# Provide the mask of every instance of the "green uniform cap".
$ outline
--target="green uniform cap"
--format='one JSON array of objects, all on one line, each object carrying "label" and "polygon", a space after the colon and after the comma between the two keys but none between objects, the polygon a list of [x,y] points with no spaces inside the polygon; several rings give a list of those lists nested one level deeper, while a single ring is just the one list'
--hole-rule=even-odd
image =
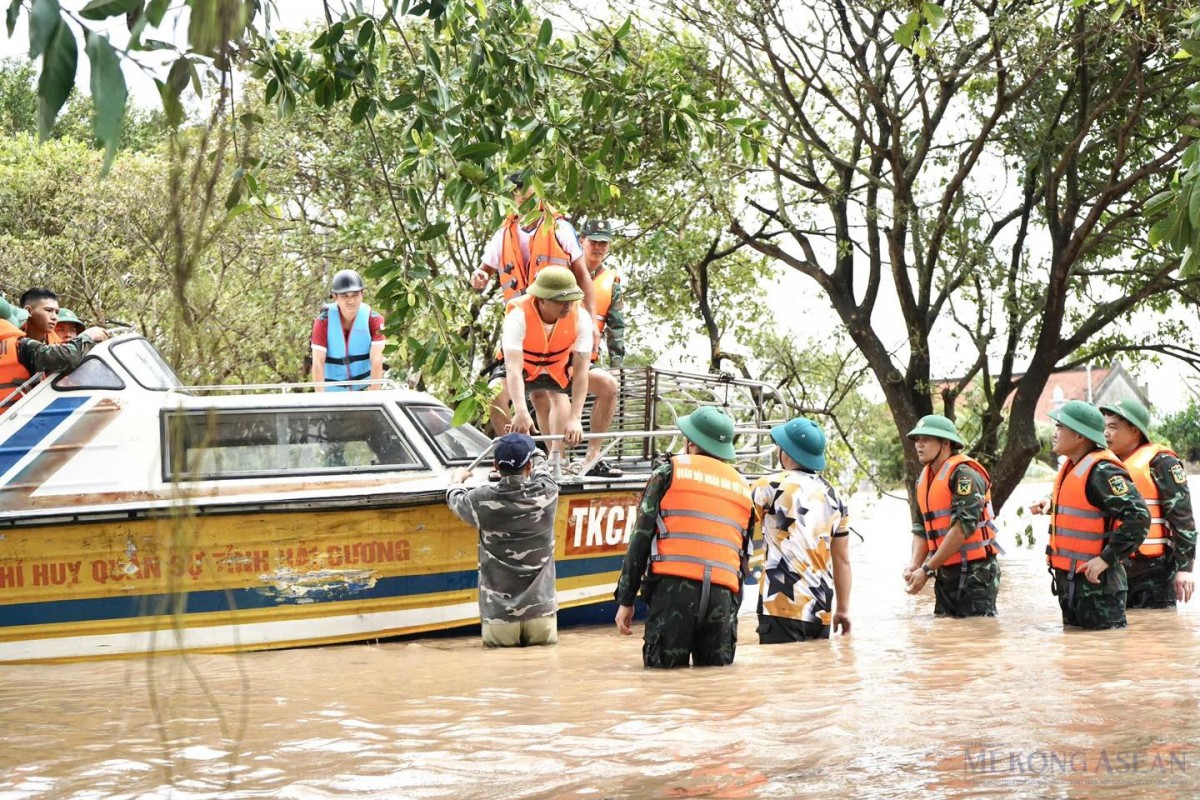
[{"label": "green uniform cap", "polygon": [[70,310],[65,308],[60,308],[58,314],[56,326],[64,323],[77,325],[81,332],[85,327],[84,323]]},{"label": "green uniform cap", "polygon": [[574,275],[571,270],[563,267],[544,267],[537,275],[534,282],[528,289],[528,293],[540,299],[562,302],[568,302],[582,299],[584,295],[583,291],[579,288]]},{"label": "green uniform cap", "polygon": [[1099,406],[1100,411],[1118,416],[1126,420],[1141,432],[1145,437],[1148,443],[1152,439],[1149,431],[1150,423],[1150,413],[1144,405],[1135,399],[1125,399],[1112,403]]},{"label": "green uniform cap", "polygon": [[907,434],[907,438],[911,439],[917,436],[926,436],[944,439],[959,445],[965,445],[955,426],[954,422],[945,416],[933,414],[922,417],[914,429]]},{"label": "green uniform cap", "polygon": [[1103,415],[1096,407],[1089,403],[1079,400],[1067,401],[1058,411],[1049,411],[1048,416],[1053,420],[1084,437],[1101,447],[1108,447],[1103,432],[1104,424]]},{"label": "green uniform cap", "polygon": [[825,452],[826,438],[823,430],[811,420],[799,417],[772,428],[770,434],[773,440],[790,457],[805,469],[818,473],[826,468]]},{"label": "green uniform cap", "polygon": [[734,434],[734,423],[726,414],[714,407],[704,407],[677,420],[678,426],[688,440],[695,444],[712,456],[725,461],[733,461],[737,455],[733,444]]}]

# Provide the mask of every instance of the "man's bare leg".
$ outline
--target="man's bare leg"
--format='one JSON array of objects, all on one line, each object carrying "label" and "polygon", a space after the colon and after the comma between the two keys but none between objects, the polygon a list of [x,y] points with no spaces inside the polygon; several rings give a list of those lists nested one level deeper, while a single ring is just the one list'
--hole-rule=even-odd
[{"label": "man's bare leg", "polygon": [[[590,369],[588,375],[588,393],[594,395],[594,399],[589,428],[589,433],[604,433],[608,431],[614,414],[619,385],[617,379],[610,373],[601,369]],[[588,443],[586,459],[589,462],[599,457],[604,441],[600,439],[590,439]]]},{"label": "man's bare leg", "polygon": [[507,432],[507,428],[511,421],[510,402],[508,391],[503,379],[499,379],[489,383],[489,388],[494,391],[498,385],[499,391],[492,399],[489,410],[489,423],[492,429],[492,437],[498,437]]},{"label": "man's bare leg", "polygon": [[[570,402],[567,395],[555,392],[541,392],[547,397],[548,425],[547,434],[561,436],[565,431],[567,422],[570,417]],[[553,461],[556,451],[561,463],[566,464],[564,445],[559,439],[551,444],[550,454]]]}]

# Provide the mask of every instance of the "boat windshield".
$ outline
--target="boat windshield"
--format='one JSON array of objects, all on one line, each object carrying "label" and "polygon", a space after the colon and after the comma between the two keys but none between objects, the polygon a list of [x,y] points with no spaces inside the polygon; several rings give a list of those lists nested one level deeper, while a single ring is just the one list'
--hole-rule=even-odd
[{"label": "boat windshield", "polygon": [[443,406],[402,404],[401,407],[434,448],[445,463],[452,464],[467,464],[472,462],[487,449],[490,443],[489,439],[477,429],[468,425],[452,426],[453,411]]},{"label": "boat windshield", "polygon": [[382,407],[345,408],[315,409],[215,409],[166,412],[167,441],[164,449],[164,475],[176,480],[201,480],[403,470],[424,468]]},{"label": "boat windshield", "polygon": [[144,389],[155,391],[166,391],[180,387],[182,384],[171,368],[148,341],[142,338],[134,338],[112,344],[111,350],[115,358]]}]

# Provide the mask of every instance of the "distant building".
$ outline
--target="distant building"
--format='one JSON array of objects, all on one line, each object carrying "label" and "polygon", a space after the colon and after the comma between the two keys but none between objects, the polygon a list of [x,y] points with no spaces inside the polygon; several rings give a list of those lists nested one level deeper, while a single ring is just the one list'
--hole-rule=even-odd
[{"label": "distant building", "polygon": [[1069,400],[1083,400],[1098,406],[1126,399],[1135,399],[1149,407],[1151,405],[1144,386],[1139,386],[1120,361],[1116,361],[1108,368],[1080,368],[1052,373],[1039,398],[1035,411],[1035,422],[1046,422],[1048,412],[1058,409]]}]

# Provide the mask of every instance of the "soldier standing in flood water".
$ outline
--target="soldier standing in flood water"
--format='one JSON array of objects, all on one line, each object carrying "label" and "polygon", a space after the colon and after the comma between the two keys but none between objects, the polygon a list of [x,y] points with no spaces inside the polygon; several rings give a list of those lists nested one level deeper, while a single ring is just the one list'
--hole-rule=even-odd
[{"label": "soldier standing in flood water", "polygon": [[1056,479],[1051,498],[1033,503],[1031,512],[1052,514],[1047,559],[1053,579],[1052,590],[1059,600],[1064,625],[1096,630],[1126,627],[1127,576],[1122,561],[1134,552],[1146,537],[1150,516],[1145,502],[1115,454],[1105,448],[1103,414],[1089,403],[1073,399],[1048,415],[1056,422],[1052,451],[1065,458]]},{"label": "soldier standing in flood water", "polygon": [[633,602],[640,588],[649,608],[644,634],[643,661],[646,668],[672,668],[689,666],[721,666],[731,664],[735,657],[737,617],[750,553],[753,516],[749,485],[730,463],[735,457],[733,420],[716,408],[706,407],[677,421],[687,441],[686,451],[654,471],[644,491],[615,595],[619,608],[615,621],[620,634],[632,635]]},{"label": "soldier standing in flood water", "polygon": [[923,466],[915,491],[922,520],[913,526],[912,559],[903,574],[908,594],[919,593],[930,577],[935,577],[935,616],[995,616],[1000,574],[996,556],[1001,550],[996,542],[990,491],[990,477],[982,465],[960,452],[964,444],[952,420],[940,415],[926,415],[908,435]]},{"label": "soldier standing in flood water", "polygon": [[1128,399],[1099,407],[1105,418],[1105,437],[1110,449],[1120,458],[1146,502],[1151,515],[1149,531],[1146,538],[1126,563],[1129,586],[1127,608],[1174,608],[1177,600],[1188,602],[1194,590],[1192,572],[1197,536],[1186,472],[1178,456],[1166,446],[1152,442],[1149,431],[1150,416],[1148,410],[1136,400]]}]

